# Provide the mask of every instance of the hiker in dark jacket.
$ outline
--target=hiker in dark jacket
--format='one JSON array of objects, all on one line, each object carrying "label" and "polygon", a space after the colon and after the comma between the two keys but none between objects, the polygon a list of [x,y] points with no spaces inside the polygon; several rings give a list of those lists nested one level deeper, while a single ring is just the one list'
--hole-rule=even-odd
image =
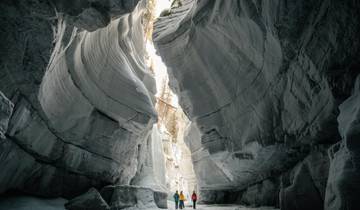
[{"label": "hiker in dark jacket", "polygon": [[175,209],[178,209],[179,199],[179,195],[177,190],[173,196],[175,203]]}]

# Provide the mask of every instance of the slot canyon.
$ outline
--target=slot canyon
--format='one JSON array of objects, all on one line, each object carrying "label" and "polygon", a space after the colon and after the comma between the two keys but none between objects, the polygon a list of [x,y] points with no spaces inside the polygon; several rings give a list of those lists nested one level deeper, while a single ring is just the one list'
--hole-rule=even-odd
[{"label": "slot canyon", "polygon": [[185,192],[185,209],[192,209],[191,194],[196,191],[200,210],[360,210],[360,89],[360,1],[355,0],[60,0],[0,0],[0,210],[98,210],[175,209],[174,194],[176,190]]}]

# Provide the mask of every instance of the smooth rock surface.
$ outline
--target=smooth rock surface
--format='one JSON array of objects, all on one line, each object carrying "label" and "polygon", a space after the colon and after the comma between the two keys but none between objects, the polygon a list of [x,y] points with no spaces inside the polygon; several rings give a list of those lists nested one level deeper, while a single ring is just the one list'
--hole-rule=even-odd
[{"label": "smooth rock surface", "polygon": [[[1,142],[0,165],[3,169],[0,174],[0,192],[11,190],[18,190],[47,197],[63,196],[69,198],[85,193],[92,186],[99,188],[109,184],[129,184],[146,164],[154,173],[148,176],[157,176],[158,181],[146,184],[159,190],[164,162],[146,163],[147,159],[139,156],[161,156],[159,149],[146,145],[156,143],[147,140],[152,131],[156,116],[154,105],[155,84],[153,76],[144,64],[145,42],[141,21],[146,1],[86,1],[71,2],[67,1],[17,1],[4,1],[0,3],[1,23],[4,29],[0,33],[2,40],[0,44],[1,54],[0,89],[13,103],[15,107],[6,133],[8,138]],[[3,103],[1,103],[1,133],[5,132],[5,117],[3,120]],[[10,115],[9,109],[6,113]]]},{"label": "smooth rock surface", "polygon": [[164,158],[163,149],[162,137],[160,133],[156,124],[155,123],[151,132],[148,136],[146,140],[146,144],[139,146],[138,165],[137,167],[140,169],[131,181],[132,185],[142,186],[152,188],[152,189],[165,192],[167,190],[165,184],[165,162]]}]

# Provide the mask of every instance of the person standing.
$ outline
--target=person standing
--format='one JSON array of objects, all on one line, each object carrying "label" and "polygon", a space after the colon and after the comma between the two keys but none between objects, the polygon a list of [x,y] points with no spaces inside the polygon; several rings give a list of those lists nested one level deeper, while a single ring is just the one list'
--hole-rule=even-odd
[{"label": "person standing", "polygon": [[175,209],[178,209],[179,203],[179,195],[177,190],[173,196],[175,203]]},{"label": "person standing", "polygon": [[186,199],[185,198],[185,194],[184,196],[183,191],[180,192],[180,197],[179,198],[180,200],[179,205],[180,209],[186,208],[185,207],[184,203]]},{"label": "person standing", "polygon": [[196,195],[195,191],[193,191],[193,193],[191,197],[191,198],[193,202],[193,209],[196,209],[197,193]]}]

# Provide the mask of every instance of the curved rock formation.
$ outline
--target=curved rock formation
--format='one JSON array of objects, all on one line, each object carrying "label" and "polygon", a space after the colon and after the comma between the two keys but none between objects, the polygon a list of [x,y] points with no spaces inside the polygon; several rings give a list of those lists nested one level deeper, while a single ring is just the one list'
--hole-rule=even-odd
[{"label": "curved rock formation", "polygon": [[[6,25],[9,32],[15,31],[18,26],[21,30],[25,25],[15,25],[22,18],[37,32],[43,30],[43,41],[40,34],[28,36],[25,45],[30,51],[23,50],[24,55],[22,59],[34,62],[27,75],[23,75],[23,67],[13,66],[14,61],[5,59],[14,56],[13,48],[20,46],[18,37],[1,36],[15,46],[4,47],[5,53],[2,68],[12,70],[2,71],[1,88],[16,106],[10,119],[6,139],[1,144],[1,156],[0,161],[3,171],[0,175],[1,180],[0,191],[19,190],[34,194],[51,197],[58,196],[72,197],[86,191],[92,186],[99,188],[109,184],[144,184],[143,182],[135,183],[142,172],[156,181],[145,183],[158,190],[165,190],[159,186],[163,182],[164,162],[146,159],[146,157],[162,156],[161,147],[155,148],[151,144],[159,144],[159,137],[156,137],[156,128],[152,126],[156,119],[156,113],[154,107],[155,81],[144,63],[145,50],[144,31],[141,21],[146,1],[84,1],[73,3],[69,1],[23,2],[2,2],[2,11],[19,11],[19,13],[4,13],[7,23],[15,23]],[[34,11],[47,12],[44,22],[32,21]],[[46,54],[41,62],[33,59],[43,48],[52,49],[52,54]],[[7,121],[1,114],[1,134],[5,133]],[[3,102],[1,113],[11,114],[10,109],[3,109]],[[54,37],[54,47],[50,42]],[[50,23],[51,28],[43,26]],[[37,78],[29,77],[38,74]],[[54,22],[49,21],[54,17]]]},{"label": "curved rock formation", "polygon": [[[162,13],[154,25],[153,39],[160,54],[168,67],[171,88],[178,95],[181,107],[191,122],[185,140],[190,150],[200,192],[200,201],[210,203],[236,203],[279,206],[283,209],[356,209],[359,179],[359,101],[360,79],[355,78],[359,75],[360,57],[360,2],[352,0],[295,1],[287,0],[230,1],[218,0],[176,0],[171,9]],[[0,164],[0,193],[19,192],[46,197],[76,198],[71,204],[76,208],[92,202],[100,208],[166,208],[166,193],[162,139],[154,123],[157,119],[155,108],[155,80],[145,64],[144,29],[146,0],[2,0],[0,4]],[[170,126],[176,131],[173,137],[178,138],[178,130],[182,130],[173,118]],[[187,158],[179,168],[190,171]],[[188,180],[195,189],[193,180]]]},{"label": "curved rock formation", "polygon": [[[297,183],[304,186],[305,176],[321,179],[321,184],[308,183],[303,192],[314,193],[320,206],[323,206],[328,163],[328,155],[317,155],[321,160],[312,159],[311,155],[318,151],[323,154],[324,149],[317,149],[319,144],[325,149],[335,142],[340,140],[336,121],[339,103],[349,96],[359,65],[359,44],[358,40],[360,28],[358,21],[359,17],[356,11],[360,5],[354,2],[316,1],[207,1],[183,0],[181,6],[173,9],[167,14],[159,18],[155,25],[153,39],[160,54],[168,67],[171,87],[178,94],[180,103],[185,112],[193,122],[188,138],[196,173],[203,197],[226,195],[227,191],[241,191],[253,184],[259,184],[265,180],[283,174],[290,183],[282,183],[280,187],[287,188],[293,181],[296,189]],[[285,173],[303,160],[309,155],[310,165],[294,169],[293,176],[287,178]],[[278,196],[274,193],[275,198],[270,200],[276,201]],[[295,209],[289,207],[281,206],[285,209]],[[254,204],[262,204],[258,200]]]}]

